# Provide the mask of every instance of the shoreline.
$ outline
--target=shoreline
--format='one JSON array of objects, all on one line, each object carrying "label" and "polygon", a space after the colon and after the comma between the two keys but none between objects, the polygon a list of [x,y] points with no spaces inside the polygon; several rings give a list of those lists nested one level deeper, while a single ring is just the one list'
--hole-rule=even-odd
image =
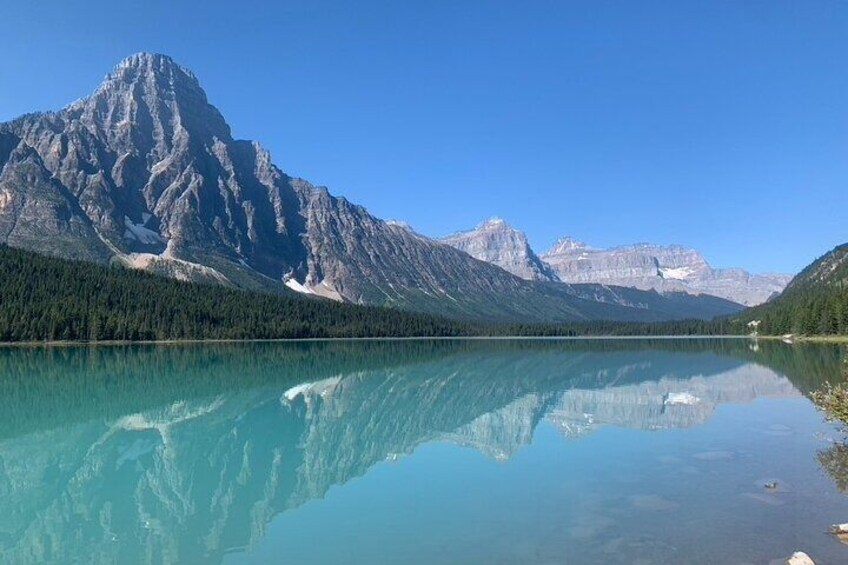
[{"label": "shoreline", "polygon": [[788,337],[783,335],[779,336],[748,336],[752,339],[777,340],[793,343],[801,342],[814,343],[823,343],[848,344],[848,335],[812,335],[808,336],[802,335],[793,335]]},{"label": "shoreline", "polygon": [[[336,337],[312,338],[200,339],[146,340],[113,340],[93,341],[71,340],[0,342],[0,348],[68,348],[72,347],[165,346],[220,344],[285,343],[353,341],[351,342],[383,341],[396,341],[463,340],[470,341],[539,340],[562,341],[597,340],[673,340],[706,339],[722,340],[735,339],[758,339],[747,335],[616,335],[594,336],[522,336],[440,336],[374,337]],[[769,339],[782,339],[778,336],[769,336]],[[848,343],[848,336],[844,336],[844,340]]]},{"label": "shoreline", "polygon": [[605,340],[679,340],[700,339],[723,340],[743,339],[752,340],[782,341],[788,344],[797,343],[821,343],[848,344],[848,335],[820,336],[792,336],[760,335],[758,336],[725,334],[727,335],[599,335],[577,336],[484,336],[393,336],[348,337],[274,338],[212,339],[128,340],[114,340],[92,341],[83,340],[13,341],[0,342],[0,348],[46,348],[144,346],[166,346],[220,344],[331,342],[347,341],[356,342],[381,341],[393,341],[464,340],[468,341],[541,340],[558,341]]}]

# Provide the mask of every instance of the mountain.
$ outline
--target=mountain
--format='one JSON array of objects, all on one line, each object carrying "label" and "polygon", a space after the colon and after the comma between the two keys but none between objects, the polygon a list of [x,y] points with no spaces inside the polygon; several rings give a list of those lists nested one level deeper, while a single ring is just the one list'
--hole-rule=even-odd
[{"label": "mountain", "polygon": [[790,275],[770,274],[755,275],[741,269],[714,269],[698,251],[680,246],[662,246],[647,244],[640,244],[603,249],[591,248],[584,243],[570,238],[562,238],[541,259],[551,266],[562,281],[572,283],[597,283],[624,286],[642,289],[654,289],[663,293],[671,291],[713,295],[748,306],[757,305],[777,296],[791,279]]},{"label": "mountain", "polygon": [[500,218],[492,218],[469,231],[459,232],[439,240],[478,259],[495,265],[523,279],[530,280],[559,281],[554,271],[533,252],[524,233],[513,228]]},{"label": "mountain", "polygon": [[283,338],[455,336],[479,333],[482,329],[460,322],[418,313],[310,299],[304,296],[246,292],[223,287],[188,283],[129,269],[107,267],[85,262],[64,260],[0,245],[0,295],[5,297],[0,303],[0,342],[59,340],[275,339]]},{"label": "mountain", "polygon": [[771,302],[750,310],[735,320],[740,324],[755,323],[748,328],[765,334],[777,335],[795,333],[811,335],[820,334],[848,334],[848,244],[841,244],[817,259],[793,278],[781,295]]},{"label": "mountain", "polygon": [[397,307],[460,318],[492,321],[555,322],[592,319],[643,320],[714,316],[739,310],[729,302],[669,300],[654,293],[623,293],[596,286],[580,287],[527,281],[451,247],[426,238],[399,224],[383,222],[360,207],[279,170],[259,143],[234,139],[221,113],[210,104],[196,77],[164,55],[137,54],[121,62],[92,95],[59,111],[27,115],[0,126],[0,243],[61,257],[108,264],[117,263],[181,279],[277,293],[293,291],[352,303]]}]

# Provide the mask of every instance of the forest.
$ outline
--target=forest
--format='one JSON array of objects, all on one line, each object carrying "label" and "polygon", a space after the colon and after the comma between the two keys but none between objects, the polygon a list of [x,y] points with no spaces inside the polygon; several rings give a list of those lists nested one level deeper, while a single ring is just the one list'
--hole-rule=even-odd
[{"label": "forest", "polygon": [[848,261],[848,244],[836,247],[815,261],[798,274],[780,296],[773,300],[749,310],[734,320],[731,325],[735,331],[744,331],[746,324],[752,321],[759,321],[757,329],[760,334],[767,335],[797,334],[804,335],[848,335]]},{"label": "forest", "polygon": [[294,294],[282,296],[174,280],[134,270],[59,259],[0,245],[0,342],[45,341],[116,341],[337,338],[383,337],[529,336],[726,335],[747,333],[747,320],[762,319],[761,333],[779,334],[792,332],[810,334],[848,333],[848,295],[842,285],[813,285],[793,290],[774,302],[748,311],[741,316],[710,321],[688,320],[653,323],[628,323],[603,320],[552,325],[536,324],[500,324],[455,320],[387,308],[346,304],[308,298]]},{"label": "forest", "polygon": [[99,341],[110,340],[133,341],[190,339],[254,339],[411,336],[446,336],[467,335],[472,332],[469,325],[435,317],[383,308],[359,306],[296,296],[283,296],[249,292],[215,286],[178,281],[120,267],[109,267],[48,257],[0,245],[0,341]]}]

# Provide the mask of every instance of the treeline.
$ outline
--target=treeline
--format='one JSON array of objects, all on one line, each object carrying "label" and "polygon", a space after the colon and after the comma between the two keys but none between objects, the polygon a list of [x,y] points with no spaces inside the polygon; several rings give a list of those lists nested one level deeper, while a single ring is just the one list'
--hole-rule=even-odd
[{"label": "treeline", "polygon": [[782,297],[780,301],[752,312],[746,316],[746,320],[760,320],[759,333],[773,335],[792,334],[815,335],[848,335],[848,287],[841,283],[832,286],[796,293]]},{"label": "treeline", "polygon": [[373,337],[542,336],[661,335],[718,335],[732,331],[726,323],[691,320],[648,324],[599,321],[554,325],[522,324],[490,324],[455,320],[385,308],[361,306],[295,296],[284,296],[249,292],[216,286],[183,282],[133,270],[58,259],[0,245],[0,342],[39,341],[116,341]]},{"label": "treeline", "polygon": [[603,320],[552,325],[518,324],[495,326],[482,329],[484,334],[493,335],[569,337],[591,336],[712,336],[740,334],[741,325],[728,318],[723,318],[711,321],[694,319],[646,323],[609,321]]},{"label": "treeline", "polygon": [[0,341],[86,340],[258,339],[387,336],[445,336],[468,335],[471,331],[468,325],[431,316],[379,308],[334,303],[330,301],[252,293],[220,287],[183,282],[141,272],[47,257],[2,245],[0,249]]}]

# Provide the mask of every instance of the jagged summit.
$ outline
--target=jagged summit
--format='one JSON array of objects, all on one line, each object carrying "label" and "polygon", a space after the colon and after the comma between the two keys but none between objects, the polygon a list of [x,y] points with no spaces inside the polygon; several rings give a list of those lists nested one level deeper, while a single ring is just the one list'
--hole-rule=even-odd
[{"label": "jagged summit", "polygon": [[517,231],[501,217],[494,216],[476,224],[474,228],[456,231],[439,239],[440,241],[444,241],[462,237],[482,231]]},{"label": "jagged summit", "polygon": [[[91,95],[57,112],[30,115],[0,126],[0,243],[66,258],[127,265],[174,277],[275,292],[295,291],[363,304],[383,305],[490,321],[560,321],[601,317],[630,320],[693,316],[693,311],[643,293],[613,305],[597,297],[595,290],[538,284],[518,277],[457,250],[371,216],[366,209],[283,173],[258,143],[233,139],[228,124],[207,97],[195,75],[164,54],[139,53],[122,60]],[[497,221],[490,223],[493,258],[524,278],[546,282],[557,278],[530,249],[525,235]],[[706,309],[712,315],[725,312],[725,304]],[[656,313],[644,307],[645,303],[656,304]]]},{"label": "jagged summit", "polygon": [[556,242],[552,247],[545,255],[553,255],[561,253],[570,252],[577,250],[589,249],[588,245],[584,242],[578,240],[570,236],[566,236],[557,240]]},{"label": "jagged summit", "polygon": [[441,239],[442,242],[467,253],[473,257],[496,265],[509,272],[526,280],[553,281],[558,279],[549,267],[539,259],[530,247],[528,239],[524,233],[511,227],[506,221],[498,217],[493,217],[477,225],[476,229],[456,233]]},{"label": "jagged summit", "polygon": [[541,259],[552,267],[562,281],[574,284],[592,283],[631,287],[646,290],[653,289],[663,292],[685,292],[693,294],[706,294],[720,297],[748,306],[760,304],[781,291],[790,278],[784,275],[755,275],[740,269],[714,269],[699,251],[679,245],[659,245],[647,243],[638,243],[613,247],[604,249],[591,247],[570,237],[559,240]]},{"label": "jagged summit", "polygon": [[90,97],[76,102],[69,107],[79,106],[105,92],[129,90],[137,99],[147,95],[170,96],[176,100],[180,96],[189,96],[192,103],[208,104],[207,96],[195,74],[187,68],[180,65],[167,55],[151,53],[137,53],[126,58],[116,65]]},{"label": "jagged summit", "polygon": [[504,219],[494,216],[476,225],[476,229],[490,228],[509,229],[513,229]]},{"label": "jagged summit", "polygon": [[118,64],[89,98],[83,99],[69,106],[65,111],[105,131],[134,129],[137,136],[156,137],[173,136],[184,132],[208,139],[215,138],[227,141],[232,140],[230,128],[218,110],[209,103],[206,93],[195,75],[166,55],[149,53],[138,53],[125,59]]},{"label": "jagged summit", "polygon": [[147,52],[138,52],[127,57],[118,63],[110,74],[107,79],[120,75],[121,71],[128,69],[146,73],[157,73],[166,75],[181,74],[197,82],[197,78],[191,70],[178,64],[174,59],[167,55],[159,53]]}]

